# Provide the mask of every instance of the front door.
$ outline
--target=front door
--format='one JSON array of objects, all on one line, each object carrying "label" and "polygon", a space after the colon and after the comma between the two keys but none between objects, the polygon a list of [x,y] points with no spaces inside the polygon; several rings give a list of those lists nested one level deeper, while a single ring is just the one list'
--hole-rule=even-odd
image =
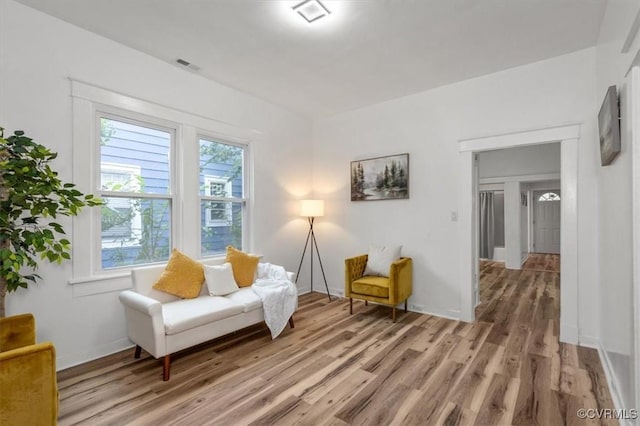
[{"label": "front door", "polygon": [[534,214],[533,231],[534,237],[534,252],[539,253],[551,253],[560,254],[560,209],[561,203],[559,190],[551,190],[549,191],[533,191],[533,206]]}]

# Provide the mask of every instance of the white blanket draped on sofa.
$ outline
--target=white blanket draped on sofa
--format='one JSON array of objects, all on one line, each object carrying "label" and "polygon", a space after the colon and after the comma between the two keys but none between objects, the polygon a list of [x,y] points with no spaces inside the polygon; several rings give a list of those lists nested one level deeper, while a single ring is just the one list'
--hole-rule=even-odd
[{"label": "white blanket draped on sofa", "polygon": [[267,263],[261,263],[258,265],[257,278],[251,289],[259,296],[263,303],[263,307],[265,322],[270,330],[272,338],[276,338],[284,329],[289,319],[294,312],[297,306],[297,288],[288,278],[286,270],[282,266],[274,265]]}]

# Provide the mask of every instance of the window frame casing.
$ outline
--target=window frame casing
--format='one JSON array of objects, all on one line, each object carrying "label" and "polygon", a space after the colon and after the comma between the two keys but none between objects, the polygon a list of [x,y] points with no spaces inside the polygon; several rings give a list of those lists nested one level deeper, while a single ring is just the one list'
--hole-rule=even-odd
[{"label": "window frame casing", "polygon": [[[253,141],[258,135],[255,130],[241,127],[210,118],[202,114],[196,114],[134,97],[70,78],[73,113],[72,132],[72,182],[76,183],[76,188],[85,194],[96,193],[95,189],[100,177],[99,164],[99,130],[95,124],[96,111],[113,114],[119,118],[128,118],[175,129],[173,148],[174,167],[172,171],[172,195],[179,194],[180,199],[174,198],[172,205],[172,237],[171,248],[176,248],[194,258],[201,258],[201,228],[200,189],[198,168],[183,166],[187,164],[196,164],[199,158],[198,142],[201,137],[212,138],[216,141],[238,145],[244,147],[244,193],[246,201],[243,210],[242,239],[243,249],[251,251],[253,239],[250,231],[253,227],[251,210],[254,201],[249,197],[253,174],[251,152]],[[74,287],[74,294],[85,296],[123,289],[130,287],[130,269],[141,265],[126,266],[121,268],[102,270],[96,259],[101,232],[99,208],[88,208],[72,219],[72,277],[69,281],[70,285],[83,284],[92,284],[87,287]],[[213,255],[208,257],[221,257],[224,255]]]}]

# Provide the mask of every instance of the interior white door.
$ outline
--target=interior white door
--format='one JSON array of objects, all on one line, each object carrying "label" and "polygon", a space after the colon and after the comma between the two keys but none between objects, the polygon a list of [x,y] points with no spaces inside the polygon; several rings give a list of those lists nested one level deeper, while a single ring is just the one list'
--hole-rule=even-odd
[{"label": "interior white door", "polygon": [[560,190],[547,190],[543,191],[533,191],[533,203],[534,216],[533,220],[534,232],[534,252],[539,253],[560,253],[560,227],[561,207]]}]

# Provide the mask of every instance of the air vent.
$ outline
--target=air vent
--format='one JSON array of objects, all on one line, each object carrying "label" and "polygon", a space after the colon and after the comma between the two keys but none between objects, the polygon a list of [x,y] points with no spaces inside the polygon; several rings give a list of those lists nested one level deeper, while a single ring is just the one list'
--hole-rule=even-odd
[{"label": "air vent", "polygon": [[200,69],[201,68],[196,65],[191,63],[181,58],[176,59],[176,63],[180,65],[193,71],[199,71]]}]

